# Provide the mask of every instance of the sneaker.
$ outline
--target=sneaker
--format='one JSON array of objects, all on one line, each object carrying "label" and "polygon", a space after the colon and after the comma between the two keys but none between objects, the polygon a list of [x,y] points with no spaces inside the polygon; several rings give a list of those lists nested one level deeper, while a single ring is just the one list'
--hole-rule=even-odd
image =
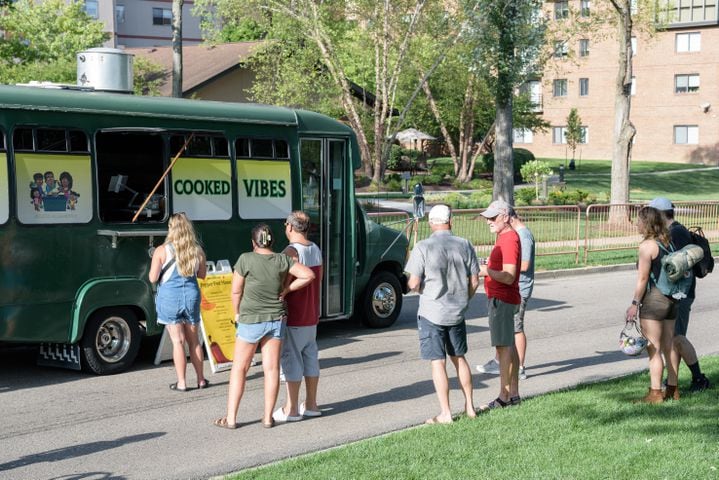
[{"label": "sneaker", "polygon": [[526,380],[527,378],[527,377],[524,365],[519,368],[518,378],[521,380]]},{"label": "sneaker", "polygon": [[272,417],[275,422],[294,422],[302,420],[303,417],[300,415],[294,416],[288,415],[284,413],[283,407],[279,407],[273,414]]},{"label": "sneaker", "polygon": [[500,372],[498,362],[494,359],[492,359],[483,365],[477,365],[476,368],[478,372],[488,374],[498,375]]},{"label": "sneaker", "polygon": [[710,382],[707,377],[702,373],[700,376],[692,380],[690,387],[690,391],[694,393],[703,391],[707,389],[711,386]]},{"label": "sneaker", "polygon": [[300,416],[307,417],[318,417],[322,415],[322,412],[319,410],[310,410],[306,409],[305,404],[304,402],[300,404],[299,408],[299,412]]}]

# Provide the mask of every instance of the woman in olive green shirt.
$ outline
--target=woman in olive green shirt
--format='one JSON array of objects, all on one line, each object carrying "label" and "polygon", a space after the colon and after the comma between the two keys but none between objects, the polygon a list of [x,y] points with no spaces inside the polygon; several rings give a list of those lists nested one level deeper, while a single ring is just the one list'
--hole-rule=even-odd
[{"label": "woman in olive green shirt", "polygon": [[[235,314],[236,336],[227,403],[227,416],[214,421],[215,426],[233,429],[237,427],[237,412],[245,387],[245,380],[258,344],[261,348],[265,396],[263,417],[261,421],[264,427],[269,428],[274,424],[272,417],[279,390],[279,369],[281,345],[284,334],[286,315],[284,297],[287,293],[301,289],[314,279],[313,271],[284,254],[272,252],[273,235],[268,225],[260,223],[252,231],[253,251],[242,254],[236,262],[232,284],[232,301]],[[287,283],[288,275],[295,277]]]}]

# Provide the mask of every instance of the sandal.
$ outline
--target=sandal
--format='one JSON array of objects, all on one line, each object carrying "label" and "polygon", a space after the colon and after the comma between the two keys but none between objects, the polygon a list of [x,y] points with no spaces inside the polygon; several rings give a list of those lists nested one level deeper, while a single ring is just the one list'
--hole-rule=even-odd
[{"label": "sandal", "polygon": [[265,423],[265,422],[261,420],[261,421],[263,428],[268,428],[266,429],[273,428],[275,425],[275,420],[272,418],[271,418],[269,423]]},{"label": "sandal", "polygon": [[178,392],[186,392],[189,390],[185,387],[186,388],[179,388],[177,382],[174,383],[169,385],[170,390]]},{"label": "sandal", "polygon": [[496,399],[492,401],[487,404],[480,407],[479,412],[486,412],[490,410],[504,408],[511,405],[510,401],[506,402],[497,397]]},{"label": "sandal", "polygon": [[204,382],[198,383],[197,388],[200,389],[204,389],[209,387],[210,386],[210,382],[206,379],[202,381]]},{"label": "sandal", "polygon": [[221,428],[230,429],[236,429],[238,425],[236,423],[234,424],[229,424],[226,417],[222,417],[222,418],[217,419],[213,422],[213,426],[214,425]]}]

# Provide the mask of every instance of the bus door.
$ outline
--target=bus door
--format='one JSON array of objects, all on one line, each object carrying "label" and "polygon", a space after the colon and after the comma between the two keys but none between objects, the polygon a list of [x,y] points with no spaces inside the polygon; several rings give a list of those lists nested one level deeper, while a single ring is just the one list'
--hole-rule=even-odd
[{"label": "bus door", "polygon": [[323,254],[323,266],[324,276],[322,288],[322,317],[329,318],[346,315],[347,296],[346,285],[348,254],[348,243],[352,240],[347,234],[346,156],[347,141],[338,139],[302,139],[300,149],[302,173],[302,209],[311,217],[312,229],[309,236],[311,240],[318,244]]}]

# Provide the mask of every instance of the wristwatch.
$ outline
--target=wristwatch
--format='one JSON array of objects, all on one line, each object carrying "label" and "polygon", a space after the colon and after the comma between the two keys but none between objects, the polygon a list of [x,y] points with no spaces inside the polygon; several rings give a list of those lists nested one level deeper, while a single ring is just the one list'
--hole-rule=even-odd
[{"label": "wristwatch", "polygon": [[643,306],[642,305],[640,302],[635,299],[633,299],[631,303],[633,305],[639,307]]}]

